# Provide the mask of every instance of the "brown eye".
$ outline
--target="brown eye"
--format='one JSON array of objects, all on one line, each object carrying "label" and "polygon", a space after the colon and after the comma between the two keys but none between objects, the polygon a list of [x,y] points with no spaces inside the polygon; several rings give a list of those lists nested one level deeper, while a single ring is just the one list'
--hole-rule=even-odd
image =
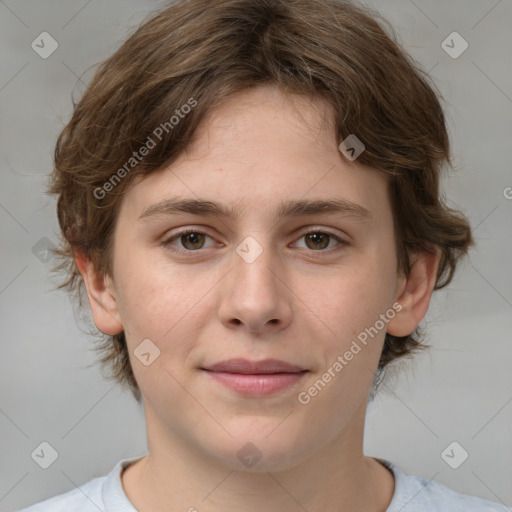
[{"label": "brown eye", "polygon": [[339,249],[348,244],[337,236],[327,232],[316,230],[303,234],[299,240],[304,239],[304,243],[305,247],[301,247],[309,250],[319,252],[330,252],[331,249]]},{"label": "brown eye", "polygon": [[171,249],[179,253],[193,252],[205,248],[205,242],[207,238],[211,239],[211,237],[201,232],[190,229],[176,234],[161,243],[162,245]]},{"label": "brown eye", "polygon": [[316,232],[305,235],[306,244],[309,248],[314,250],[319,249],[325,249],[329,244],[331,237],[329,234],[320,232]]},{"label": "brown eye", "polygon": [[193,232],[182,234],[179,237],[180,241],[185,248],[191,250],[200,249],[204,243],[205,236],[201,233]]}]

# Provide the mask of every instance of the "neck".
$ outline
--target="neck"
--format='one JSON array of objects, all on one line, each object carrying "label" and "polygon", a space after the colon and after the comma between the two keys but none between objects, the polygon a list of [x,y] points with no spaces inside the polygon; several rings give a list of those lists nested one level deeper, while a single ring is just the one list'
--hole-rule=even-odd
[{"label": "neck", "polygon": [[127,468],[121,478],[128,498],[136,509],[150,512],[163,510],[207,511],[243,510],[247,512],[266,510],[279,510],[283,512],[302,510],[314,511],[320,510],[385,512],[395,490],[392,474],[378,462],[363,455],[364,409],[361,418],[363,425],[355,425],[326,443],[307,457],[302,457],[300,462],[287,468],[274,471],[256,471],[257,465],[253,469],[241,470],[219,463],[218,459],[204,454],[186,440],[165,428],[155,418],[148,406],[146,413],[148,432],[148,455]]}]

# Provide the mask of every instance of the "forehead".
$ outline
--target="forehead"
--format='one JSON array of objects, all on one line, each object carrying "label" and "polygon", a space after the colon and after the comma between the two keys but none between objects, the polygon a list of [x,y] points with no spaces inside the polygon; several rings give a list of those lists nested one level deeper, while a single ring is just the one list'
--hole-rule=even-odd
[{"label": "forehead", "polygon": [[385,206],[386,175],[375,170],[344,159],[338,149],[338,140],[334,131],[334,112],[327,102],[303,96],[288,95],[275,87],[263,86],[236,94],[208,113],[198,128],[190,145],[171,165],[144,178],[137,177],[125,198],[124,210],[129,209],[132,216],[139,215],[150,206],[169,197],[208,198],[229,206],[242,205],[245,210],[252,208],[270,208],[274,204],[311,197],[320,198],[341,198],[361,205],[369,210]]},{"label": "forehead", "polygon": [[[313,144],[316,148],[316,156],[322,152],[326,152],[336,141],[334,130],[334,112],[332,106],[325,100],[311,98],[307,96],[288,93],[275,86],[264,85],[236,93],[229,97],[218,106],[210,110],[196,132],[194,139],[186,151],[198,157],[206,151],[210,157],[225,156],[224,146],[228,146],[231,152],[236,145],[246,152],[256,153],[261,150],[263,143],[268,150],[279,150],[284,154],[289,146],[295,151],[300,150],[300,157],[307,157]],[[304,143],[300,146],[296,145],[299,139]]]}]

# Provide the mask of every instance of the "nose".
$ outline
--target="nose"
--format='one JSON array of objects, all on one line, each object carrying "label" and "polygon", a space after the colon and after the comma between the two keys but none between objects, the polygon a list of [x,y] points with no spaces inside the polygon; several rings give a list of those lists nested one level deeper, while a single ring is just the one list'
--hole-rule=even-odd
[{"label": "nose", "polygon": [[222,296],[219,312],[221,322],[228,328],[245,329],[251,333],[274,333],[284,329],[290,324],[293,313],[291,300],[293,295],[287,283],[286,269],[278,255],[272,254],[271,248],[264,248],[261,253],[252,261],[243,257],[238,253],[234,251],[231,263],[231,270],[222,282]]}]

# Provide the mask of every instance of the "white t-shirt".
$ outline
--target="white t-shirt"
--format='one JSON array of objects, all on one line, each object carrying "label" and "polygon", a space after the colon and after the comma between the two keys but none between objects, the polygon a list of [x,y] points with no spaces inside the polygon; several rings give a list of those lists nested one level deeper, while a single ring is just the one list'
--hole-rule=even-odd
[{"label": "white t-shirt", "polygon": [[[394,464],[386,460],[377,459],[393,471],[395,482],[395,490],[391,503],[385,512],[512,512],[512,508],[499,504],[456,492],[443,485],[417,477],[405,474]],[[123,512],[138,512],[129,501],[122,486],[121,475],[123,469],[141,457],[120,460],[108,475],[96,477],[80,487],[28,507],[19,512]]]}]

